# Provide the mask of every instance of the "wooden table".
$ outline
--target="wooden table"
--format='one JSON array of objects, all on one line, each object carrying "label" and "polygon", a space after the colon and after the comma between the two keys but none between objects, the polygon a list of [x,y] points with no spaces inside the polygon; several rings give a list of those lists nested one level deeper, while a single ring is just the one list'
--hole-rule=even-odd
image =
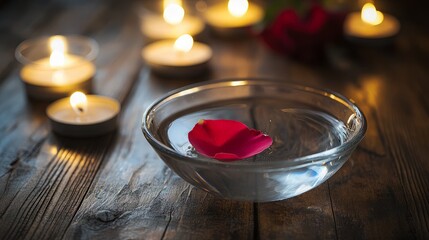
[{"label": "wooden table", "polygon": [[[258,39],[250,38],[227,40],[205,33],[202,40],[208,42],[214,50],[210,74],[194,79],[166,79],[155,76],[141,60],[140,52],[144,42],[139,29],[139,21],[135,13],[137,1],[43,1],[2,1],[0,8],[0,201],[0,239],[229,239],[429,239],[429,36],[425,10],[428,4],[415,1],[380,1],[378,5],[398,16],[403,25],[402,31],[391,48],[377,48],[349,45],[338,47],[323,64],[304,64],[271,52]],[[334,90],[354,100],[366,114],[368,125],[366,136],[349,161],[330,179],[319,187],[292,199],[268,203],[241,202],[219,199],[184,182],[161,161],[143,137],[140,128],[142,114],[151,102],[168,91],[192,83],[210,79],[248,77],[273,77]],[[95,93],[113,97],[123,102],[118,132],[94,139],[75,139],[57,136],[51,132],[45,113],[46,103],[36,102],[28,99],[19,78],[19,65],[13,57],[14,48],[24,39],[51,34],[82,34],[94,38],[100,45],[100,53],[96,62]]]}]

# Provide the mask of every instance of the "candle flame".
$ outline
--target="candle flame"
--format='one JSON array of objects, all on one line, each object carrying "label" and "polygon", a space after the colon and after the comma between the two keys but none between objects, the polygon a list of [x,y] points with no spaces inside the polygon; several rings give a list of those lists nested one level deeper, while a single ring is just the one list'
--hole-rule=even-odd
[{"label": "candle flame", "polygon": [[58,51],[65,52],[66,48],[66,44],[65,37],[63,36],[57,35],[49,38],[49,44],[52,51]]},{"label": "candle flame", "polygon": [[191,35],[187,34],[183,34],[175,41],[174,45],[174,49],[179,52],[186,53],[190,51],[192,49],[193,45],[193,39]]},{"label": "candle flame", "polygon": [[231,15],[235,17],[240,17],[246,14],[247,10],[248,10],[249,4],[247,0],[229,0],[228,3],[228,10]]},{"label": "candle flame", "polygon": [[376,10],[375,6],[371,3],[366,3],[363,7],[361,13],[361,17],[362,21],[371,25],[377,25],[381,24],[384,18],[383,14],[379,11]]},{"label": "candle flame", "polygon": [[50,65],[53,67],[61,67],[65,65],[65,54],[64,54],[66,50],[66,43],[63,36],[54,36],[49,39],[49,42],[52,52],[50,56]]},{"label": "candle flame", "polygon": [[184,15],[184,10],[181,5],[180,5],[177,3],[170,3],[164,8],[163,17],[166,22],[172,25],[176,25],[181,23],[183,21]]},{"label": "candle flame", "polygon": [[70,97],[70,104],[73,110],[79,115],[83,115],[87,110],[87,98],[85,94],[81,92],[77,91],[78,92],[74,92]]}]

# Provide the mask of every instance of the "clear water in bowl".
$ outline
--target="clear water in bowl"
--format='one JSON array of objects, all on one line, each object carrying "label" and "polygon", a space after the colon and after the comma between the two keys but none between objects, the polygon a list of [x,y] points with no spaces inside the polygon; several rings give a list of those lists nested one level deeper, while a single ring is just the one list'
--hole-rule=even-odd
[{"label": "clear water in bowl", "polygon": [[[255,156],[241,161],[248,162],[286,161],[295,158],[322,152],[340,145],[348,139],[348,130],[344,123],[338,120],[329,114],[313,107],[297,103],[280,101],[277,99],[244,99],[231,102],[218,102],[214,104],[201,106],[175,115],[163,122],[158,133],[164,143],[170,146],[183,155],[194,158],[205,158],[197,153],[188,141],[188,133],[200,119],[231,119],[240,121],[252,128],[260,130],[273,138],[273,144],[270,148]],[[217,192],[224,197],[228,197],[246,200],[251,199],[258,201],[285,199],[305,192],[315,187],[328,178],[340,168],[343,162],[337,161],[339,157],[326,156],[327,161],[298,168],[267,172],[258,176],[247,171],[237,172],[232,173],[227,171],[215,173],[203,169],[196,175],[181,173],[193,179],[200,178],[201,183],[207,183],[206,188],[213,192]],[[213,158],[208,161],[218,161]]]}]

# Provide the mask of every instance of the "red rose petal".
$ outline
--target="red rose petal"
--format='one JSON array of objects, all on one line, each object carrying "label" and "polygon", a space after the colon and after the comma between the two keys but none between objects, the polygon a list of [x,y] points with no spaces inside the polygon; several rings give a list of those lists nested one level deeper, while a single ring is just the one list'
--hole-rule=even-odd
[{"label": "red rose petal", "polygon": [[268,136],[257,130],[248,128],[246,125],[240,122],[232,120],[200,120],[188,134],[189,141],[198,152],[203,155],[223,161],[232,161],[247,158],[255,155],[263,151],[272,144],[272,139]]}]

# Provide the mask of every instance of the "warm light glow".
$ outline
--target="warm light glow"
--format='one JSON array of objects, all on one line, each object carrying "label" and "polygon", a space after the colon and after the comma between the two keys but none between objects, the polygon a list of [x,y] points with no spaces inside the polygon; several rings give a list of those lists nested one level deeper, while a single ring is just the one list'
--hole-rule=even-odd
[{"label": "warm light glow", "polygon": [[50,56],[50,65],[53,67],[61,67],[65,65],[65,57],[64,52],[57,51],[53,51]]},{"label": "warm light glow", "polygon": [[192,49],[193,43],[193,37],[188,34],[183,34],[185,35],[181,35],[175,42],[174,45],[174,49],[179,52],[185,53],[190,51]]},{"label": "warm light glow", "polygon": [[164,0],[163,3],[163,8],[165,9],[168,5],[173,4],[179,4],[177,5],[182,6],[182,1],[180,0]]},{"label": "warm light glow", "polygon": [[184,10],[181,5],[180,5],[176,3],[170,3],[172,4],[168,4],[164,9],[163,17],[166,22],[173,25],[176,25],[181,23],[184,17]]},{"label": "warm light glow", "polygon": [[53,51],[58,51],[65,52],[66,50],[66,45],[65,38],[66,37],[57,35],[49,38],[49,44],[52,52]]},{"label": "warm light glow", "polygon": [[228,3],[228,10],[232,16],[236,17],[240,17],[246,14],[247,10],[248,10],[249,4],[247,0],[229,0]]},{"label": "warm light glow", "polygon": [[74,92],[70,97],[70,104],[75,112],[79,115],[80,115],[84,114],[87,110],[87,98],[85,94],[81,92],[77,91],[78,92]]},{"label": "warm light glow", "polygon": [[64,71],[60,70],[56,70],[58,71],[53,72],[52,78],[52,82],[58,85],[62,85],[66,83],[66,79]]},{"label": "warm light glow", "polygon": [[49,39],[49,42],[52,52],[50,56],[50,65],[53,67],[61,67],[65,65],[65,59],[66,43],[63,36],[54,36]]},{"label": "warm light glow", "polygon": [[379,11],[376,10],[375,6],[371,3],[366,3],[363,7],[361,13],[361,18],[363,22],[373,25],[376,25],[381,24],[384,18],[383,14]]},{"label": "warm light glow", "polygon": [[246,84],[248,82],[246,81],[234,81],[229,84],[232,86],[242,86]]},{"label": "warm light glow", "polygon": [[54,156],[55,155],[58,153],[58,148],[55,146],[50,146],[48,151],[49,151],[50,154]]}]

